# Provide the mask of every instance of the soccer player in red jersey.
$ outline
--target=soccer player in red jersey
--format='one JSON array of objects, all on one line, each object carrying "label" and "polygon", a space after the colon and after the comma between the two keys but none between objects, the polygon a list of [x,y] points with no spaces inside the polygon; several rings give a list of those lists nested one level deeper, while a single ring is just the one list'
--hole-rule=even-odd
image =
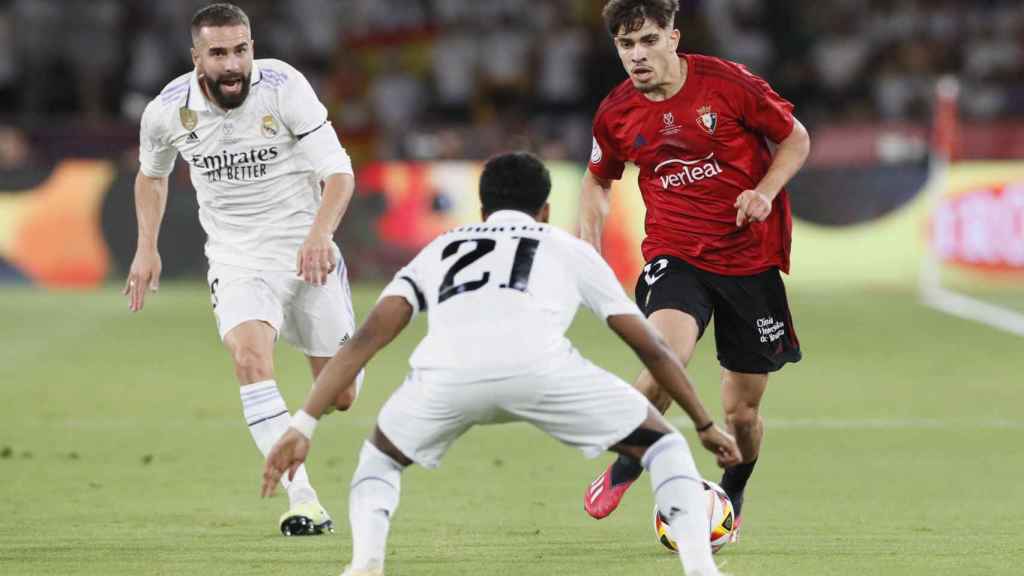
[{"label": "soccer player in red jersey", "polygon": [[[793,106],[742,65],[713,57],[677,53],[681,33],[673,26],[679,0],[608,0],[602,13],[628,77],[603,100],[593,122],[594,147],[581,190],[581,237],[599,249],[613,181],[621,178],[626,161],[639,167],[639,185],[647,211],[642,252],[647,263],[636,285],[636,301],[685,364],[710,321],[714,319],[717,356],[722,367],[721,394],[726,423],[741,449],[744,462],[725,471],[720,483],[732,500],[740,519],[745,486],[758,458],[764,427],[759,408],[771,372],[802,358],[780,273],[788,272],[792,221],[789,199],[783,187],[802,166],[809,152],[809,133],[792,114]],[[620,457],[585,491],[585,510],[597,519],[615,510],[629,485],[643,472],[639,463]],[[634,385],[664,412],[671,400],[646,370]]]}]

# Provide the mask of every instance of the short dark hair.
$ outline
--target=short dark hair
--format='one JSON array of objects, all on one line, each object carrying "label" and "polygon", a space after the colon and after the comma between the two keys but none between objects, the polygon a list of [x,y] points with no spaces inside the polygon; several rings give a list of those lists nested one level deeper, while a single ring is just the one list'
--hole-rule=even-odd
[{"label": "short dark hair", "polygon": [[546,203],[551,189],[551,180],[549,172],[540,159],[528,152],[513,152],[494,156],[487,161],[480,178],[479,194],[484,213],[489,214],[499,210],[510,209],[525,212],[531,215],[537,214]]},{"label": "short dark hair", "polygon": [[614,36],[622,32],[633,32],[643,27],[645,19],[652,19],[660,28],[668,28],[674,26],[675,16],[679,9],[679,0],[609,0],[605,5],[602,12],[609,33]]},{"label": "short dark hair", "polygon": [[204,27],[221,27],[243,25],[251,30],[249,18],[241,8],[233,4],[227,3],[214,3],[197,10],[192,18],[190,29],[193,45],[198,38],[200,29]]}]

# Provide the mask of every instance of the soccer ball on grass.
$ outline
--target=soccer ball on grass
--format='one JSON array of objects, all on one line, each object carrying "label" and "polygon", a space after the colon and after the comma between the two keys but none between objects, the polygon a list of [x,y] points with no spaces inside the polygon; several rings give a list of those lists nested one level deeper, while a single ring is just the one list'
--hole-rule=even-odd
[{"label": "soccer ball on grass", "polygon": [[[729,542],[735,523],[734,509],[729,498],[720,486],[704,479],[703,484],[707,499],[707,512],[709,520],[709,534],[712,552],[716,553]],[[654,526],[657,538],[665,547],[674,552],[678,549],[668,530],[668,522],[655,505],[654,512]]]}]

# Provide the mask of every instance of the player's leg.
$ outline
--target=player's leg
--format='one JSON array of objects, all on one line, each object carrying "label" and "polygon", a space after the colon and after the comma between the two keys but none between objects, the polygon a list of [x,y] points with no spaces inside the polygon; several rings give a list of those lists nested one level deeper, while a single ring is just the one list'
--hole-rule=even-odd
[{"label": "player's leg", "polygon": [[[697,319],[691,314],[677,309],[663,308],[653,312],[648,318],[682,362],[684,366],[688,365],[702,331]],[[672,406],[672,398],[645,369],[641,373],[634,385],[640,392],[644,394],[659,411],[662,415]]]},{"label": "player's leg", "polygon": [[382,574],[387,540],[391,520],[400,502],[401,472],[413,462],[399,450],[384,434],[379,427],[375,427],[372,437],[364,442],[350,487],[349,502],[349,517],[353,542],[351,563],[344,574],[352,576],[363,574],[367,575]]},{"label": "player's leg", "polygon": [[[291,416],[274,378],[273,351],[276,338],[283,321],[283,311],[273,286],[275,280],[259,273],[222,265],[211,265],[209,276],[215,316],[222,339],[232,359],[236,376],[240,385],[240,395],[244,417],[251,435],[264,457],[288,427]],[[331,528],[330,518],[318,503],[317,495],[310,484],[306,469],[303,465],[296,473],[292,481],[281,479],[289,498],[290,510],[281,519],[281,528],[293,534],[320,533]],[[301,523],[295,527],[285,524],[285,520]]]},{"label": "player's leg", "polygon": [[679,557],[688,576],[711,576],[720,574],[713,560],[709,537],[705,493],[702,480],[686,441],[679,432],[673,429],[658,410],[652,404],[647,419],[627,437],[610,449],[619,453],[640,460],[649,474],[656,504],[663,517],[667,520],[671,536],[677,544]]},{"label": "player's leg", "polygon": [[[231,355],[239,382],[243,413],[250,432],[261,453],[265,456],[288,427],[291,416],[273,375],[273,350],[276,330],[265,322],[251,319],[236,326],[225,335],[224,342]],[[316,534],[332,530],[333,524],[329,516],[319,504],[317,494],[310,483],[304,464],[296,472],[292,480],[282,478],[281,482],[289,498],[289,509],[279,520],[280,529],[287,535],[301,535]]]},{"label": "player's leg", "polygon": [[458,388],[450,386],[425,386],[414,373],[410,375],[399,389],[390,397],[381,410],[373,435],[364,443],[350,487],[349,516],[353,542],[353,558],[345,573],[349,576],[382,574],[387,540],[391,521],[399,504],[402,471],[414,462],[426,468],[435,468],[451,444],[472,425],[472,421],[463,414],[459,405],[464,399]]},{"label": "player's leg", "polygon": [[524,401],[502,407],[508,412],[535,425],[562,442],[580,449],[585,456],[596,457],[608,449],[642,462],[649,472],[659,510],[669,519],[673,538],[686,545],[679,545],[680,556],[687,574],[709,576],[719,574],[712,560],[704,491],[700,476],[685,440],[641,393],[615,376],[577,356],[550,373],[534,375],[522,379],[521,388],[536,387],[539,393],[526,396]]},{"label": "player's leg", "polygon": [[[282,336],[306,354],[314,380],[341,346],[350,339],[356,328],[355,319],[345,265],[339,256],[339,266],[330,273],[323,286],[312,286],[296,279],[292,281],[294,292],[286,306],[285,325],[282,331]],[[330,409],[347,410],[354,403],[365,377],[362,370],[357,377],[356,385],[346,389]]]},{"label": "player's leg", "polygon": [[[588,486],[585,494],[584,507],[588,514],[596,519],[604,518],[617,508],[629,487],[642,474],[644,467],[638,458],[634,458],[627,454],[620,454],[603,473]],[[681,359],[684,365],[688,363],[696,344],[700,332],[696,319],[687,313],[672,309],[660,309],[651,314],[650,320]],[[671,405],[671,397],[660,387],[647,370],[644,370],[634,385],[658,409],[659,413],[664,413]]]},{"label": "player's leg", "polygon": [[[697,343],[711,317],[711,296],[701,284],[692,267],[686,263],[673,258],[655,258],[646,266],[637,283],[635,293],[638,304],[684,365],[688,364]],[[629,487],[642,473],[644,469],[640,461],[625,455],[620,456],[585,489],[584,507],[588,514],[597,519],[604,518],[617,508]],[[671,398],[645,369],[633,385],[663,414],[671,405]]]},{"label": "player's leg", "polygon": [[764,424],[760,412],[760,404],[768,383],[768,374],[744,373],[723,369],[721,387],[722,401],[726,424],[729,432],[735,437],[743,458],[743,462],[724,471],[720,484],[732,501],[737,517],[741,515],[745,488],[758,458],[764,433]]},{"label": "player's leg", "polygon": [[[364,373],[360,372],[357,385],[347,388],[341,392],[335,403],[329,406],[325,413],[328,414],[336,410],[347,411],[354,403],[360,389]],[[312,356],[307,356],[314,382],[331,358],[332,357]]]},{"label": "player's leg", "polygon": [[706,273],[706,281],[712,288],[715,305],[715,335],[718,360],[723,368],[721,385],[723,409],[729,431],[735,436],[743,457],[743,463],[725,470],[720,483],[732,501],[737,521],[733,535],[737,538],[743,519],[743,506],[746,487],[760,454],[765,429],[760,409],[770,373],[780,370],[785,364],[801,360],[801,353],[780,272],[773,269],[756,275],[728,277]]}]

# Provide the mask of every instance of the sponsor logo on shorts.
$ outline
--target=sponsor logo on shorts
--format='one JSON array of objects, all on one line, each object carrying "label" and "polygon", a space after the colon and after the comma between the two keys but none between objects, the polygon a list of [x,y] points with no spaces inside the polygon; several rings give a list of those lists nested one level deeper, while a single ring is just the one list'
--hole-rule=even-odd
[{"label": "sponsor logo on shorts", "polygon": [[350,334],[346,333],[342,337],[339,342],[339,347],[345,345],[350,339]]},{"label": "sponsor logo on shorts", "polygon": [[784,322],[775,320],[773,316],[756,319],[756,325],[761,343],[774,343],[783,337],[786,333]]}]

